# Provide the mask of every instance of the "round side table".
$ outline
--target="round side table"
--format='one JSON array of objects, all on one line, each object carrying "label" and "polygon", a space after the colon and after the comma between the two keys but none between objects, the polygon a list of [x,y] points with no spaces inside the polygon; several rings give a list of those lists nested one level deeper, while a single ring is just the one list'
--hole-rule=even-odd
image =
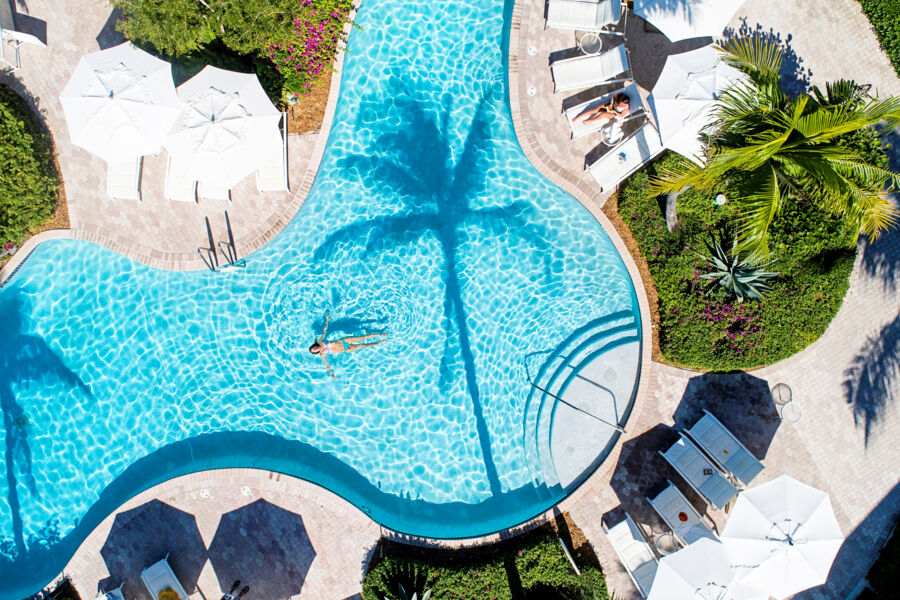
[{"label": "round side table", "polygon": [[588,32],[581,37],[579,41],[579,48],[581,52],[587,55],[596,55],[601,51],[603,46],[601,38],[594,32]]},{"label": "round side table", "polygon": [[781,417],[785,422],[793,424],[798,423],[802,417],[802,412],[799,406],[794,401],[790,401],[781,407]]},{"label": "round side table", "polygon": [[679,545],[674,535],[670,532],[666,532],[656,537],[655,544],[656,549],[661,556],[666,556],[675,552],[679,549]]}]

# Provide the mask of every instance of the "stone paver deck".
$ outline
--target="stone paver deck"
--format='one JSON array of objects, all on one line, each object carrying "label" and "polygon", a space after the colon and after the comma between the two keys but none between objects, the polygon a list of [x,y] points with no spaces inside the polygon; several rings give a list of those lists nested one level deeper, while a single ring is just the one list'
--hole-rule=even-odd
[{"label": "stone paver deck", "polygon": [[15,3],[20,28],[40,29],[44,23],[48,47],[22,46],[22,68],[13,74],[3,73],[0,79],[24,95],[41,114],[53,134],[68,201],[72,237],[98,243],[132,259],[157,268],[173,270],[203,269],[207,267],[197,250],[208,245],[207,218],[215,241],[228,242],[225,215],[227,211],[238,256],[244,256],[271,240],[295,215],[311,186],[323,152],[334,109],[340,77],[333,77],[331,101],[320,133],[290,135],[288,140],[290,192],[258,193],[253,174],[232,188],[232,201],[199,200],[195,203],[171,202],[163,196],[167,153],[144,157],[141,186],[143,202],[113,200],[106,196],[106,162],[69,142],[68,130],[58,97],[82,55],[114,45],[125,39],[114,31],[115,16],[105,1],[30,0]]},{"label": "stone paver deck", "polygon": [[138,494],[105,519],[82,544],[65,569],[84,599],[94,598],[99,586],[105,591],[124,583],[123,591],[129,600],[152,600],[140,580],[140,570],[168,555],[175,574],[193,599],[218,599],[237,578],[251,589],[247,597],[269,600],[344,600],[358,595],[367,551],[375,547],[381,529],[357,508],[321,487],[282,474],[251,469],[228,469],[202,472],[173,479]]},{"label": "stone paver deck", "polygon": [[[629,432],[620,449],[586,483],[561,504],[588,536],[607,574],[609,585],[620,597],[639,597],[602,532],[601,521],[620,519],[621,508],[627,509],[652,537],[664,530],[643,497],[663,488],[668,477],[700,508],[705,505],[656,453],[675,440],[677,429],[691,424],[706,407],[730,427],[767,466],[754,485],[786,473],[829,492],[846,539],[826,585],[796,596],[804,598],[845,598],[867,570],[900,512],[900,453],[891,434],[900,428],[900,413],[893,404],[900,396],[900,253],[900,233],[896,231],[871,245],[863,244],[846,301],[825,335],[808,349],[785,361],[747,374],[701,374],[656,363],[644,363],[649,385],[642,385],[642,411],[627,427]],[[578,198],[605,225],[600,208],[608,198],[582,170],[585,154],[599,142],[595,137],[570,142],[568,126],[560,112],[564,101],[579,91],[553,94],[548,60],[575,45],[577,36],[569,31],[544,31],[544,2],[519,0],[514,8],[510,49],[510,90],[513,118],[521,146],[538,169]],[[881,50],[859,5],[853,0],[835,2],[759,0],[745,4],[730,25],[733,32],[765,34],[787,47],[784,74],[800,84],[847,78],[874,85],[880,95],[900,95],[900,82]],[[692,49],[712,40],[686,40],[675,45],[630,15],[627,31],[634,76],[646,93],[653,86],[668,55]],[[768,390],[778,381],[789,384],[804,416],[796,425],[781,422]],[[728,511],[706,511],[720,531]],[[830,41],[827,53],[820,45],[823,39]],[[528,47],[537,48],[536,56],[529,56]],[[535,96],[528,95],[529,85],[537,89]]]}]

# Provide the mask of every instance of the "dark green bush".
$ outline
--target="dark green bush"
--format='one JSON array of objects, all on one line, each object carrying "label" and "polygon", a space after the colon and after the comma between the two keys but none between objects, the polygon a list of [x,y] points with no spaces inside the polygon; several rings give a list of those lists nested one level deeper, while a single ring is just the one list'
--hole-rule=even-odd
[{"label": "dark green bush", "polygon": [[900,75],[900,3],[896,0],[860,0],[864,12],[873,26],[882,48],[888,56],[892,63],[896,72]]},{"label": "dark green bush", "polygon": [[701,255],[706,252],[705,243],[713,231],[730,240],[736,212],[733,202],[717,207],[713,201],[718,192],[729,193],[724,187],[710,192],[687,191],[678,197],[677,206],[681,233],[669,233],[659,200],[647,197],[648,176],[655,174],[658,166],[676,158],[668,157],[631,177],[618,195],[618,211],[634,236],[648,265],[658,292],[660,323],[658,332],[662,354],[675,364],[710,370],[746,369],[768,364],[795,354],[820,337],[838,310],[848,288],[855,255],[850,232],[839,219],[824,214],[809,203],[789,201],[771,230],[771,255],[779,260],[768,269],[780,272],[763,301],[738,303],[729,300],[719,286],[700,277],[710,269]]},{"label": "dark green bush", "polygon": [[0,85],[0,249],[8,242],[19,243],[29,229],[40,225],[52,216],[58,197],[58,181],[53,160],[51,140],[41,127],[37,119],[17,94],[7,87]]},{"label": "dark green bush", "polygon": [[380,600],[399,598],[397,583],[402,584],[409,595],[416,592],[421,596],[426,589],[432,589],[432,598],[436,600],[509,600],[515,597],[552,599],[605,600],[609,598],[603,576],[598,568],[591,566],[581,567],[581,575],[576,574],[569,563],[557,539],[547,534],[524,536],[519,543],[512,541],[499,544],[495,550],[485,553],[484,549],[436,553],[429,559],[417,558],[389,553],[371,566],[363,581],[363,600]]}]

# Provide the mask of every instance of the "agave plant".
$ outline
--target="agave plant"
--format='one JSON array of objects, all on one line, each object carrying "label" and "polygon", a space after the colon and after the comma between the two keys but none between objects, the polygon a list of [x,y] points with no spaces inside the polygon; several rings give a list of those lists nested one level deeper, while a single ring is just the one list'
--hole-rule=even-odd
[{"label": "agave plant", "polygon": [[[408,596],[402,584],[398,584],[398,589],[400,596],[400,600],[419,600],[417,591],[413,593],[412,597]],[[431,590],[429,589],[424,591],[423,595],[421,600],[429,600],[431,596]]]},{"label": "agave plant", "polygon": [[716,281],[740,302],[747,298],[758,301],[764,299],[764,293],[772,289],[766,282],[778,277],[779,273],[764,270],[776,261],[773,260],[765,264],[757,264],[742,258],[732,247],[732,253],[730,257],[722,247],[718,240],[713,238],[711,243],[706,244],[711,256],[703,257],[714,270],[700,277],[706,279]]}]

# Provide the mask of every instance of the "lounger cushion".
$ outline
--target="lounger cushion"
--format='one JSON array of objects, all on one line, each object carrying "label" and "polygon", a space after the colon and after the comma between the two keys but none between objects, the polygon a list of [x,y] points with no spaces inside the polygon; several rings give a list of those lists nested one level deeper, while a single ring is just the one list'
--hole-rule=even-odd
[{"label": "lounger cushion", "polygon": [[[737,490],[721,473],[705,455],[689,440],[682,436],[664,453],[665,457],[684,478],[715,507],[722,508],[737,494]],[[704,473],[705,470],[712,473]]]},{"label": "lounger cushion", "polygon": [[[718,539],[715,534],[704,521],[694,507],[670,481],[668,486],[654,498],[648,500],[654,509],[683,543],[689,544],[701,538]],[[678,515],[683,512],[687,517],[687,521],[681,521]]]},{"label": "lounger cushion", "polygon": [[658,134],[650,125],[644,125],[641,129],[589,166],[589,170],[603,191],[611,189],[663,150]]},{"label": "lounger cushion", "polygon": [[547,28],[574,29],[582,31],[597,31],[608,25],[618,22],[621,14],[621,0],[549,0],[547,14]]},{"label": "lounger cushion", "polygon": [[624,44],[597,55],[581,56],[556,61],[550,65],[556,91],[584,88],[604,82],[624,73],[628,70],[628,62]]},{"label": "lounger cushion", "polygon": [[625,567],[631,574],[643,595],[648,593],[657,569],[657,560],[648,543],[633,520],[626,514],[626,519],[609,529],[606,534],[611,544]]},{"label": "lounger cushion", "polygon": [[722,466],[729,471],[740,481],[746,485],[756,477],[764,468],[761,462],[755,458],[735,436],[711,414],[707,412],[688,432],[691,438],[695,441]]}]

